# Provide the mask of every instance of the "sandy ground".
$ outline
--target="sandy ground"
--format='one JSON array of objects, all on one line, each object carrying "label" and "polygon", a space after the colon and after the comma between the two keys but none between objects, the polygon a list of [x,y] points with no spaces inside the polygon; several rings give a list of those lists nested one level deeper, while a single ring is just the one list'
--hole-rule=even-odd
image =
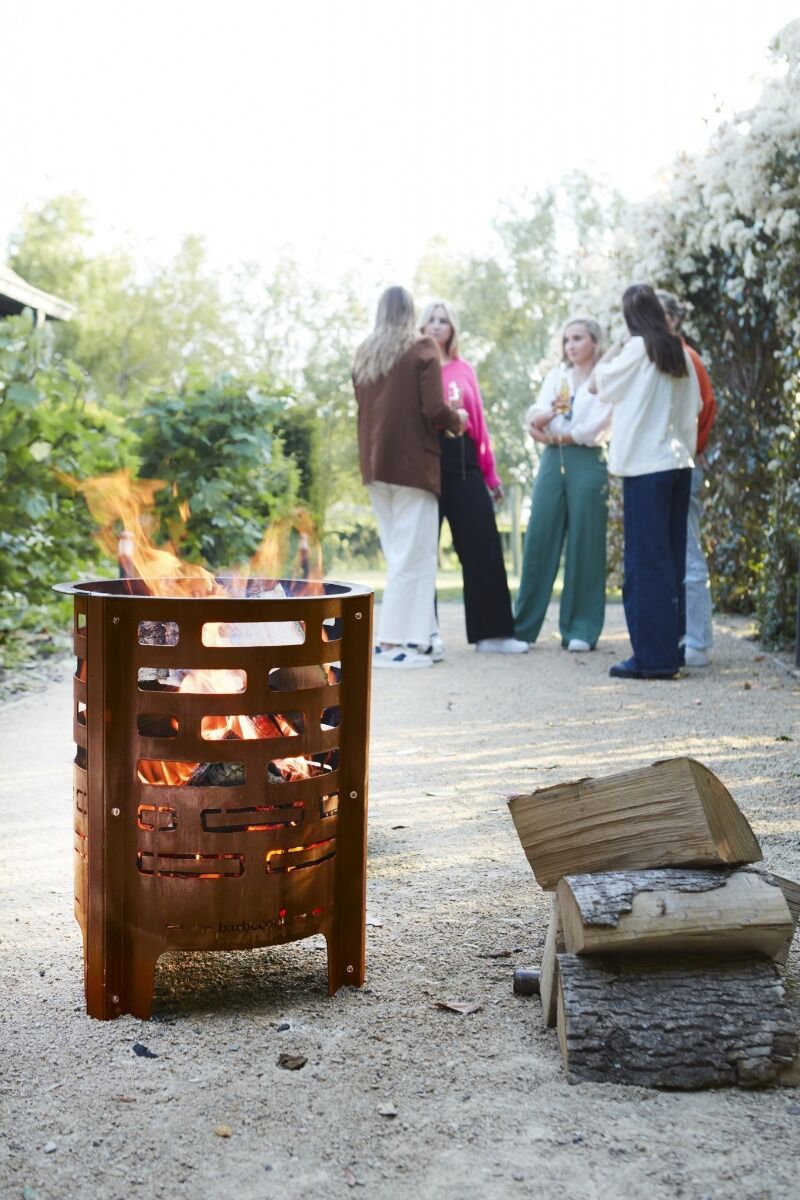
[{"label": "sandy ground", "polygon": [[[80,936],[72,915],[70,682],[67,677],[4,708],[0,807],[4,831],[0,893],[0,1195],[28,1200],[148,1197],[300,1197],[362,1195],[380,1197],[681,1197],[779,1200],[797,1194],[797,1150],[800,1146],[800,1091],[669,1094],[612,1085],[566,1084],[555,1034],[543,1028],[538,1001],[512,995],[512,968],[539,961],[547,907],[524,858],[507,812],[506,795],[567,779],[635,767],[672,754],[692,754],[720,774],[752,822],[770,868],[800,878],[800,684],[747,638],[743,624],[720,623],[714,665],[673,684],[610,680],[607,667],[627,650],[621,609],[614,605],[598,652],[577,657],[559,649],[552,618],[538,647],[521,658],[478,655],[464,644],[461,608],[442,606],[447,660],[427,672],[378,673],[374,681],[370,832],[367,985],[327,997],[324,946],[313,940],[251,953],[166,956],[160,961],[154,1019],[96,1022],[84,1016]],[[786,989],[800,1024],[800,948],[796,940]],[[437,1000],[479,1001],[481,1010],[465,1017],[436,1009]],[[275,1065],[281,1051],[308,1056],[306,1068],[289,1073]],[[157,1058],[136,1057],[133,1043],[144,1043]],[[214,1136],[219,1124],[230,1126],[231,1137]]]}]

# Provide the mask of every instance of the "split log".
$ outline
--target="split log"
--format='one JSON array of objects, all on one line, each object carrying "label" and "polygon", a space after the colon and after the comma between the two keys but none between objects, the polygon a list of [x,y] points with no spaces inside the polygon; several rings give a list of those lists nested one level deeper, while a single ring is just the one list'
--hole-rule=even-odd
[{"label": "split log", "polygon": [[559,958],[559,1039],[569,1082],[600,1081],[670,1089],[694,1089],[736,1085],[749,1088],[774,1082],[791,1067],[798,1054],[798,1040],[776,966],[765,959],[698,963],[696,959],[668,960],[580,957],[563,953]]},{"label": "split log", "polygon": [[509,800],[510,811],[521,842],[539,884],[550,891],[564,875],[628,868],[650,868],[666,866],[710,866],[761,861],[762,853],[749,825],[723,784],[704,765],[687,757],[657,762],[646,768],[600,779],[586,779],[545,788],[530,795],[516,795]]},{"label": "split log", "polygon": [[800,883],[767,871],[759,870],[755,871],[779,887],[783,894],[791,915],[793,923],[793,928],[778,952],[774,955],[775,961],[781,964],[785,964],[789,955],[795,929],[800,918]]},{"label": "split log", "polygon": [[744,954],[777,957],[795,927],[782,890],[764,875],[745,869],[659,869],[645,871],[632,870],[567,876],[558,882],[557,893],[566,950],[571,954],[622,953],[653,954],[692,954],[730,958]]},{"label": "split log", "polygon": [[557,1023],[558,981],[558,956],[565,948],[559,906],[556,894],[549,896],[550,904],[550,915],[543,953],[540,976],[540,995],[545,1025],[551,1028],[555,1027]]}]

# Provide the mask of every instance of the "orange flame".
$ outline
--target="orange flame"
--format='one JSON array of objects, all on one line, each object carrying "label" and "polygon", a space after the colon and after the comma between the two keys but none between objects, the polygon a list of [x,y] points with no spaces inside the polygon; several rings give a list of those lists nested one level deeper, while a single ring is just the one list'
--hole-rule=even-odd
[{"label": "orange flame", "polygon": [[[83,496],[99,528],[97,541],[106,554],[119,560],[127,577],[140,579],[151,594],[162,596],[219,596],[244,594],[248,579],[279,579],[289,558],[293,535],[297,537],[296,551],[289,575],[306,581],[305,590],[310,594],[321,588],[322,552],[310,515],[301,510],[269,526],[256,553],[245,567],[235,570],[225,586],[207,568],[183,561],[175,549],[182,529],[170,530],[173,540],[154,543],[160,527],[154,509],[155,495],[167,486],[163,481],[135,479],[127,469],[81,482],[62,473],[58,478]],[[207,740],[269,738],[294,736],[297,732],[289,718],[281,713],[268,716],[209,716],[202,720],[202,737]],[[189,670],[180,683],[179,692],[226,694],[243,692],[247,680],[244,670]],[[201,763],[141,759],[137,773],[142,783],[176,787],[185,786]],[[302,757],[280,759],[276,765],[284,780],[304,778],[330,768]],[[216,626],[206,624],[210,645],[227,646],[234,644],[231,626],[221,623]],[[178,509],[184,525],[190,517],[189,501],[179,500]],[[322,667],[329,684],[338,682],[331,667]]]}]

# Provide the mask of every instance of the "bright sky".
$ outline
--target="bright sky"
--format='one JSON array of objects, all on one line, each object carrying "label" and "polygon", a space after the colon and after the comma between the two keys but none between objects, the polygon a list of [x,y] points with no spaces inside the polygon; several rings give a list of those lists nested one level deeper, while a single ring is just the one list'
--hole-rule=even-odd
[{"label": "bright sky", "polygon": [[224,0],[115,0],[1,0],[3,117],[0,127],[0,239],[4,242],[24,205],[71,188],[90,199],[102,229],[130,230],[155,255],[170,254],[187,231],[204,234],[217,264],[253,259],[268,263],[283,245],[330,279],[364,255],[382,265],[381,274],[407,282],[431,235],[442,234],[462,251],[485,249],[499,204],[526,189],[536,190],[581,166],[635,198],[647,194],[679,149],[701,149],[717,107],[744,108],[756,99],[770,37],[797,15],[796,0],[675,0],[669,7],[635,0],[460,0],[456,3],[385,0]]}]

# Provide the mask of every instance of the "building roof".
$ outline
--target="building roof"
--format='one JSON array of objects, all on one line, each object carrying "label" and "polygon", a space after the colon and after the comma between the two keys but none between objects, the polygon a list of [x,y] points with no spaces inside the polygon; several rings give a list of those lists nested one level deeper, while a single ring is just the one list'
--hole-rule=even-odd
[{"label": "building roof", "polygon": [[20,313],[26,306],[38,314],[52,319],[67,320],[75,316],[77,311],[75,306],[60,298],[35,287],[24,280],[8,266],[0,265],[0,317]]}]

